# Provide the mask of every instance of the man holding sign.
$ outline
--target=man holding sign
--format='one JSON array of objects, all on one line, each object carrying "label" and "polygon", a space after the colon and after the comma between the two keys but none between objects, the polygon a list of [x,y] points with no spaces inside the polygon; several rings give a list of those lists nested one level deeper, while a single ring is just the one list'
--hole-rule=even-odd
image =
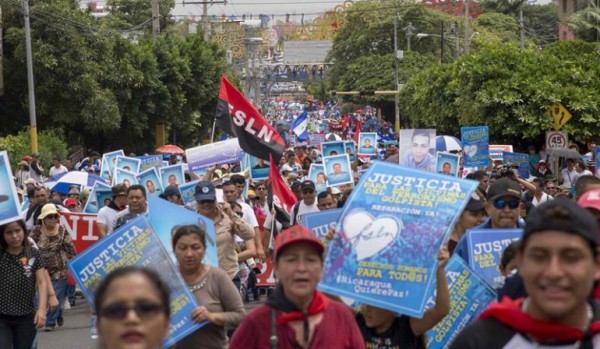
[{"label": "man holding sign", "polygon": [[598,248],[598,224],[591,214],[570,200],[553,200],[537,207],[528,216],[518,256],[520,273],[523,279],[529,297],[516,300],[506,299],[489,307],[476,322],[459,334],[450,347],[458,349],[483,348],[487,349],[514,348],[525,349],[532,348],[597,348],[600,341],[600,304],[589,299],[594,283],[600,278],[600,258]]}]

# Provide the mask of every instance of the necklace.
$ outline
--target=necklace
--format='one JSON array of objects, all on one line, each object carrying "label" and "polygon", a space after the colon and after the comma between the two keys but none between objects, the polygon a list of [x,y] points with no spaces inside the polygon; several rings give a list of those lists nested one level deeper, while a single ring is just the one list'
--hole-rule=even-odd
[{"label": "necklace", "polygon": [[189,284],[187,285],[189,289],[192,293],[201,289],[204,287],[207,281],[207,277],[208,271],[207,269],[205,274],[203,270],[204,275],[200,281],[194,284]]}]

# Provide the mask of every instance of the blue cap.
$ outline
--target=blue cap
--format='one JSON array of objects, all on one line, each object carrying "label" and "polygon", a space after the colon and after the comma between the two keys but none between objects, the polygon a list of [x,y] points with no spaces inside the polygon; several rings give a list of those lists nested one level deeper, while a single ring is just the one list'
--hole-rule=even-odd
[{"label": "blue cap", "polygon": [[197,201],[208,200],[216,201],[216,192],[215,187],[213,183],[209,181],[201,181],[196,185],[195,190],[195,198]]}]

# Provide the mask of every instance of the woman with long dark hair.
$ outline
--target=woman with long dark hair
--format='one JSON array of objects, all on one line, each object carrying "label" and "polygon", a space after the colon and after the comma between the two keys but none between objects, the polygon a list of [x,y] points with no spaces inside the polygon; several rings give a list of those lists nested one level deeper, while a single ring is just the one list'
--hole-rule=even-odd
[{"label": "woman with long dark hair", "polygon": [[[45,270],[38,251],[30,246],[27,236],[27,232],[23,219],[0,226],[0,281],[0,332],[0,348],[31,349],[37,330],[43,327],[46,321],[46,306],[48,287],[47,289]],[[38,305],[37,311],[34,302],[37,289]]]}]

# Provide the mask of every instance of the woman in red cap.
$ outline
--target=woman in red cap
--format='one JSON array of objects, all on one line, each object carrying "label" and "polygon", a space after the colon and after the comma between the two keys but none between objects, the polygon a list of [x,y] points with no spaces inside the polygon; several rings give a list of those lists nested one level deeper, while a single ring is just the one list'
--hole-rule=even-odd
[{"label": "woman in red cap", "polygon": [[246,317],[234,334],[230,344],[230,348],[277,348],[281,349],[292,348],[348,348],[357,349],[364,348],[364,340],[351,312],[344,304],[332,301],[315,288],[321,279],[323,268],[323,256],[324,248],[320,241],[306,228],[296,224],[277,235],[274,266],[279,283],[268,302],[256,308]]}]

